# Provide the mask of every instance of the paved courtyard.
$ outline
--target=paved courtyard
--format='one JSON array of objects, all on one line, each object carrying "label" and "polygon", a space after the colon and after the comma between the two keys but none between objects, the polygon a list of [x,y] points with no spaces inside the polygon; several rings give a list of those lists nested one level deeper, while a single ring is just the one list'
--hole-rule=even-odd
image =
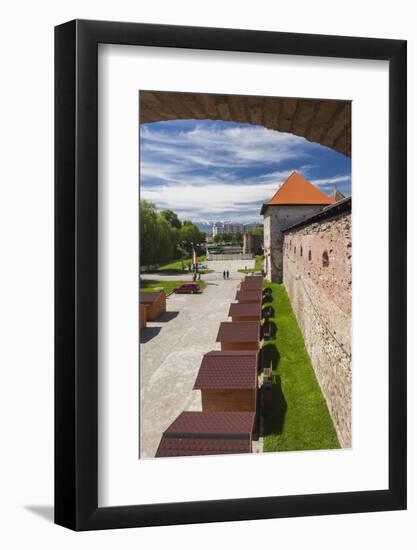
[{"label": "paved courtyard", "polygon": [[[154,457],[163,432],[183,410],[201,410],[200,390],[192,390],[203,354],[221,347],[215,342],[220,322],[228,319],[229,305],[234,299],[238,282],[243,276],[237,269],[254,267],[254,260],[237,261],[209,261],[209,268],[215,272],[201,276],[207,285],[201,295],[171,295],[167,300],[167,312],[155,322],[149,322],[147,328],[141,332],[140,359],[140,458],[150,458]],[[190,275],[178,276],[158,276],[153,274],[142,278],[156,279],[191,280]],[[229,280],[223,280],[224,269],[229,269],[230,276]]]}]

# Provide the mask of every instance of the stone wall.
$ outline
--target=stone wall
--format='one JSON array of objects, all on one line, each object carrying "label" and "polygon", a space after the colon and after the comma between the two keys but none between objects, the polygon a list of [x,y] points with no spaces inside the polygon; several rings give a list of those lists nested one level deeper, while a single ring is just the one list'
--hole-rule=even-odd
[{"label": "stone wall", "polygon": [[352,279],[351,266],[351,212],[329,219],[325,219],[285,232],[283,242],[283,281],[286,287],[315,372],[325,398],[336,429],[341,446],[347,448],[351,446],[351,283]]},{"label": "stone wall", "polygon": [[299,222],[316,214],[322,210],[325,205],[280,205],[275,206],[271,205],[266,207],[264,214],[264,251],[265,259],[264,268],[266,277],[269,281],[281,283],[283,280],[283,230]]}]

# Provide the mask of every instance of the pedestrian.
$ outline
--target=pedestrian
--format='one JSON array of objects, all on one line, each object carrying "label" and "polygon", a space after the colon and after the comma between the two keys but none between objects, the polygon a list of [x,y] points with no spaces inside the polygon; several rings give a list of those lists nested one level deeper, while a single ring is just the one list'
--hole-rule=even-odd
[{"label": "pedestrian", "polygon": [[229,270],[227,270],[226,273],[227,279],[229,279]]},{"label": "pedestrian", "polygon": [[227,272],[223,271],[223,279],[227,278],[226,277],[226,273]]}]

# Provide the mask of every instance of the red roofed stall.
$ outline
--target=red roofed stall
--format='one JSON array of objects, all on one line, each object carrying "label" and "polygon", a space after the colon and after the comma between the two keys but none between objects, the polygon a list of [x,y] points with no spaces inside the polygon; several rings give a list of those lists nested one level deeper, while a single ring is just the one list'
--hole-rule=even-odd
[{"label": "red roofed stall", "polygon": [[232,303],[230,306],[228,315],[232,318],[232,322],[256,321],[260,322],[261,318],[261,304],[256,302],[250,303],[240,303]]},{"label": "red roofed stall", "polygon": [[164,432],[156,453],[156,457],[192,456],[248,453],[252,452],[252,433],[254,429],[255,414],[251,412],[191,412],[187,411],[181,413],[177,418]]},{"label": "red roofed stall", "polygon": [[160,315],[166,311],[166,299],[165,294],[162,290],[158,292],[140,292],[140,303],[144,305],[146,309],[146,321],[153,321],[157,319]]},{"label": "red roofed stall", "polygon": [[257,303],[261,304],[262,302],[262,291],[263,290],[260,289],[256,290],[238,290],[236,294],[235,299],[236,300],[240,303]]},{"label": "red roofed stall", "polygon": [[247,277],[241,282],[240,287],[241,290],[262,290],[263,286],[263,280],[261,277],[257,277],[251,276],[253,277]]},{"label": "red roofed stall", "polygon": [[221,351],[234,350],[259,350],[260,332],[260,323],[254,321],[246,322],[221,322],[216,341],[221,343]]},{"label": "red roofed stall", "polygon": [[141,303],[140,306],[140,316],[139,314],[140,322],[140,330],[142,330],[144,328],[146,328],[147,316],[147,312],[145,304]]},{"label": "red roofed stall", "polygon": [[193,389],[201,390],[202,404],[203,411],[256,411],[258,362],[259,352],[255,351],[212,351],[204,355]]}]

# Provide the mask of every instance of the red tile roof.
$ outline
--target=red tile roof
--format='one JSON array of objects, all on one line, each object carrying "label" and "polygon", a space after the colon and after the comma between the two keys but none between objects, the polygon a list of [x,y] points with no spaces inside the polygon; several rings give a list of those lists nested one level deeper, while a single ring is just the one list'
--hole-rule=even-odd
[{"label": "red tile roof", "polygon": [[256,321],[248,321],[244,322],[221,322],[216,341],[219,342],[259,342],[260,338],[260,324]]},{"label": "red tile roof", "polygon": [[325,205],[332,204],[333,200],[321,191],[314,185],[297,172],[292,172],[292,173],[279,188],[272,198],[263,205],[261,211],[262,215],[266,206],[275,205],[308,204],[313,205],[321,204]]},{"label": "red tile roof", "polygon": [[263,283],[261,279],[257,278],[253,278],[253,280],[247,279],[241,283],[240,288],[243,290],[262,290]]},{"label": "red tile roof", "polygon": [[213,351],[204,355],[195,383],[194,389],[244,389],[257,387],[257,375],[258,351]]},{"label": "red tile roof", "polygon": [[230,306],[228,315],[231,317],[239,316],[241,317],[256,316],[261,317],[261,304],[254,302],[252,303],[232,303]]},{"label": "red tile roof", "polygon": [[203,438],[213,436],[224,437],[228,437],[232,436],[236,439],[250,437],[253,429],[255,413],[251,412],[214,412],[192,411],[184,411],[174,421],[164,432],[165,436],[169,437],[196,438],[194,437]]},{"label": "red tile roof", "polygon": [[258,290],[238,290],[236,294],[235,299],[238,301],[254,302],[261,303],[262,301],[262,292],[259,288]]},{"label": "red tile roof", "polygon": [[145,303],[152,303],[158,299],[162,292],[163,291],[160,291],[156,292],[140,292],[140,302]]},{"label": "red tile roof", "polygon": [[251,442],[250,438],[246,439],[229,439],[225,438],[193,439],[188,438],[184,439],[163,436],[157,451],[156,457],[202,456],[207,455],[236,454],[247,453],[251,453]]},{"label": "red tile roof", "polygon": [[212,455],[219,454],[251,453],[251,440],[254,427],[255,413],[249,412],[191,412],[187,411],[180,414],[164,433],[156,453],[156,457]]}]

